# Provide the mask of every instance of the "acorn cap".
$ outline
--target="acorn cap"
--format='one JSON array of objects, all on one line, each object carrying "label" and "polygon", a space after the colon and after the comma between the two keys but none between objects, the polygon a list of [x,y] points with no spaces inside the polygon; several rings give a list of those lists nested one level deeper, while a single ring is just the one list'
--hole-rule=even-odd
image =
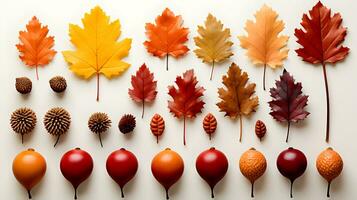
[{"label": "acorn cap", "polygon": [[68,131],[69,128],[71,123],[71,119],[70,115],[65,109],[58,107],[50,109],[45,115],[44,120],[44,125],[46,129],[49,134],[55,135],[58,137],[56,142],[55,145],[56,146],[60,136]]},{"label": "acorn cap", "polygon": [[120,119],[119,124],[118,126],[120,131],[124,134],[128,133],[133,131],[136,125],[136,121],[134,116],[130,114],[126,114]]},{"label": "acorn cap", "polygon": [[27,94],[31,92],[32,88],[32,82],[29,78],[25,77],[18,77],[20,78],[16,78],[15,87],[18,92],[22,94]]},{"label": "acorn cap", "polygon": [[94,133],[99,134],[107,131],[111,126],[111,121],[108,116],[107,114],[99,112],[92,114],[88,121],[88,126],[90,130]]},{"label": "acorn cap", "polygon": [[67,87],[67,83],[64,77],[60,76],[56,76],[51,79],[50,79],[49,83],[51,88],[54,92],[60,93],[65,91]]},{"label": "acorn cap", "polygon": [[37,119],[36,115],[34,111],[28,108],[19,108],[13,112],[10,119],[10,123],[11,127],[15,133],[21,134],[22,136],[31,132],[32,132],[36,125]]}]

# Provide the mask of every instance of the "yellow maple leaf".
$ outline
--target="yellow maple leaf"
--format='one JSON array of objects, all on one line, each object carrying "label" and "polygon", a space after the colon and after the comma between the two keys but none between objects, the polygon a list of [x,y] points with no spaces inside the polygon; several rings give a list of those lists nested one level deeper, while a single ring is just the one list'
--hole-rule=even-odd
[{"label": "yellow maple leaf", "polygon": [[212,80],[212,76],[214,68],[215,63],[221,62],[233,55],[231,48],[233,44],[232,42],[228,40],[230,36],[230,29],[227,28],[223,29],[223,24],[218,20],[211,14],[209,14],[205,22],[205,27],[201,26],[198,26],[198,30],[199,36],[194,38],[195,43],[198,48],[194,51],[198,58],[202,58],[203,62],[211,63],[212,65],[210,80]]},{"label": "yellow maple leaf", "polygon": [[102,9],[98,6],[93,8],[90,13],[86,13],[82,20],[83,28],[77,25],[71,24],[69,26],[69,33],[72,43],[77,49],[74,51],[62,51],[64,58],[70,66],[69,69],[77,75],[87,79],[91,77],[95,74],[97,78],[97,101],[99,101],[99,75],[102,74],[109,78],[119,75],[129,68],[130,64],[122,61],[121,59],[127,56],[131,47],[131,39],[125,39],[119,42],[117,40],[121,33],[121,26],[119,20],[116,20],[110,23],[110,17],[106,15]]},{"label": "yellow maple leaf", "polygon": [[283,65],[283,61],[288,57],[288,51],[287,44],[289,37],[284,35],[279,35],[284,28],[284,22],[278,19],[278,14],[269,7],[265,5],[255,14],[256,21],[254,22],[250,20],[247,21],[245,29],[249,36],[238,36],[240,42],[241,47],[247,49],[247,54],[253,63],[257,65],[264,65],[263,86],[265,91],[265,76],[266,66],[269,66],[274,69]]}]

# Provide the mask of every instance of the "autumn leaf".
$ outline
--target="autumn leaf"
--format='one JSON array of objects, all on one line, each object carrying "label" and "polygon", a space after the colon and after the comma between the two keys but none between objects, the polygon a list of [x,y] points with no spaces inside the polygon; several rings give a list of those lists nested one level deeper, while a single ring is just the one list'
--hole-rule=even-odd
[{"label": "autumn leaf", "polygon": [[249,78],[247,73],[243,71],[233,62],[229,68],[227,75],[222,76],[223,83],[226,88],[219,88],[218,91],[219,97],[221,101],[215,105],[219,106],[220,112],[226,112],[225,116],[227,116],[234,119],[239,118],[240,122],[240,137],[239,141],[241,142],[242,138],[242,117],[250,115],[251,113],[255,111],[258,105],[258,97],[254,95],[255,91],[255,83],[248,83]]},{"label": "autumn leaf", "polygon": [[284,28],[284,22],[278,19],[278,14],[268,6],[264,5],[255,15],[256,21],[254,22],[250,20],[247,21],[245,29],[249,36],[239,36],[240,43],[241,47],[247,49],[247,55],[255,65],[264,65],[263,82],[263,88],[265,91],[265,77],[266,67],[268,66],[274,69],[283,65],[283,61],[288,57],[288,51],[287,44],[289,37],[284,35],[279,35]]},{"label": "autumn leaf", "polygon": [[38,67],[47,65],[51,62],[57,52],[52,49],[54,45],[54,36],[47,36],[49,31],[48,26],[42,26],[38,19],[34,16],[30,22],[26,26],[26,31],[19,31],[19,37],[20,43],[16,45],[16,46],[20,53],[20,58],[27,66],[31,67],[35,67],[37,80],[39,79],[38,71]]},{"label": "autumn leaf", "polygon": [[70,66],[70,70],[77,75],[85,79],[89,79],[95,74],[97,79],[97,101],[99,101],[99,78],[101,73],[108,78],[122,74],[131,65],[121,60],[121,59],[127,56],[131,47],[131,39],[125,39],[119,42],[117,40],[121,33],[121,26],[119,20],[116,20],[110,23],[110,17],[105,14],[101,8],[98,6],[93,8],[90,13],[86,13],[82,20],[83,24],[83,28],[73,24],[69,24],[69,33],[72,44],[76,47],[76,51],[62,51],[64,58]]},{"label": "autumn leaf", "polygon": [[294,78],[284,69],[282,76],[280,76],[280,79],[275,82],[276,87],[270,89],[270,93],[273,100],[268,102],[271,109],[270,115],[275,119],[280,122],[288,122],[288,127],[286,139],[286,142],[288,142],[289,135],[290,125],[293,121],[295,123],[306,118],[310,113],[304,110],[306,106],[308,101],[308,95],[303,95],[302,90],[302,84],[299,82],[295,83]]},{"label": "autumn leaf", "polygon": [[173,12],[167,8],[166,8],[161,15],[156,18],[155,23],[157,24],[147,23],[145,27],[148,40],[144,42],[145,47],[146,47],[148,52],[159,58],[166,56],[166,68],[168,71],[168,61],[169,55],[174,56],[172,57],[177,58],[183,55],[190,50],[188,48],[184,43],[189,39],[187,37],[189,32],[187,28],[182,27],[183,21],[181,15],[175,16]]},{"label": "autumn leaf", "polygon": [[156,97],[157,93],[156,89],[157,85],[157,81],[154,81],[154,77],[153,72],[152,74],[144,63],[139,69],[136,73],[136,75],[131,77],[131,79],[132,89],[129,89],[129,95],[132,99],[133,100],[139,103],[142,103],[142,117],[143,119],[144,115],[145,102],[152,102]]},{"label": "autumn leaf", "polygon": [[215,64],[223,61],[233,55],[231,48],[233,44],[229,39],[231,35],[230,34],[230,29],[227,28],[223,29],[223,24],[213,16],[214,15],[209,14],[205,22],[205,27],[202,26],[198,26],[198,30],[199,36],[194,38],[195,43],[198,49],[194,50],[197,57],[203,60],[203,62],[212,64],[212,68],[210,78],[212,81],[212,76]]},{"label": "autumn leaf", "polygon": [[177,76],[175,81],[177,88],[174,86],[168,86],[169,91],[168,94],[172,97],[172,101],[168,101],[168,107],[171,113],[177,118],[183,118],[184,127],[183,138],[183,142],[186,146],[186,118],[195,118],[197,114],[201,112],[205,104],[201,98],[205,89],[202,87],[198,87],[197,84],[198,82],[193,70],[189,70],[184,73],[182,77],[181,76]]},{"label": "autumn leaf", "polygon": [[309,12],[309,16],[306,14],[303,15],[301,24],[304,29],[295,29],[295,36],[297,37],[297,41],[302,47],[296,50],[298,56],[302,57],[304,61],[314,64],[321,64],[323,71],[325,87],[327,112],[326,127],[326,142],[329,142],[329,130],[330,114],[329,93],[326,69],[326,64],[333,64],[344,59],[349,52],[349,48],[345,47],[341,45],[344,40],[347,33],[347,29],[341,25],[342,21],[341,15],[338,12],[331,17],[331,10],[326,7],[319,1]]}]

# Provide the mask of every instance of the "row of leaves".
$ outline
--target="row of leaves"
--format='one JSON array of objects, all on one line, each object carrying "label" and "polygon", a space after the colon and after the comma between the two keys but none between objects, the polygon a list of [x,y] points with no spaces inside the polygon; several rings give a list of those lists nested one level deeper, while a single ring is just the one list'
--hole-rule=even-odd
[{"label": "row of leaves", "polygon": [[[77,25],[70,24],[69,33],[72,44],[77,48],[73,51],[62,51],[64,58],[68,63],[70,70],[77,75],[87,79],[95,75],[97,79],[97,100],[99,100],[99,79],[101,74],[109,78],[121,74],[131,65],[121,60],[128,55],[131,45],[131,38],[116,42],[121,33],[119,19],[111,22],[109,18],[98,5],[83,17],[83,28]],[[304,13],[301,24],[303,29],[295,29],[295,34],[297,41],[302,47],[296,50],[297,54],[310,64],[322,64],[325,83],[327,105],[326,138],[327,143],[329,139],[329,122],[330,117],[329,94],[326,70],[326,64],[335,63],[344,59],[350,49],[341,45],[347,33],[346,28],[341,25],[342,21],[341,15],[337,13],[331,16],[331,11],[319,1],[309,12],[309,16]],[[254,64],[264,66],[263,87],[265,91],[265,75],[266,67],[276,68],[282,66],[288,54],[287,44],[288,36],[280,35],[284,28],[284,22],[278,19],[278,14],[265,4],[255,15],[256,21],[247,20],[245,30],[249,33],[245,36],[238,36],[242,47],[247,49],[247,54]],[[157,57],[166,57],[167,69],[169,56],[177,58],[187,53],[189,49],[185,44],[188,38],[189,29],[182,26],[183,21],[180,15],[176,16],[171,10],[165,9],[161,15],[156,18],[155,23],[147,23],[145,28],[148,39],[144,44],[148,52]],[[242,120],[242,116],[253,112],[258,104],[258,97],[251,97],[254,93],[255,84],[246,85],[248,78],[247,73],[242,73],[239,68],[232,64],[227,76],[222,77],[227,90],[219,89],[219,94],[222,101],[218,105],[228,116]],[[194,53],[205,62],[212,65],[211,79],[215,64],[224,61],[234,54],[230,48],[233,44],[229,39],[231,31],[227,28],[223,28],[223,24],[209,13],[204,26],[198,26],[199,36],[194,38],[197,48]],[[21,53],[20,58],[29,66],[37,68],[46,65],[52,60],[56,53],[53,49],[55,37],[47,36],[49,31],[47,26],[42,26],[35,16],[27,26],[27,31],[21,31],[19,36],[21,43],[16,46]],[[307,96],[301,94],[301,84],[295,85],[290,75],[284,72],[280,82],[276,83],[277,89],[271,89],[271,95],[274,100],[270,104],[273,117],[279,121],[295,122],[305,118],[308,113],[302,109],[307,104]],[[198,100],[203,94],[204,89],[200,87],[196,88],[197,81],[192,71],[187,71],[182,78],[178,77],[176,81],[178,89],[172,86],[169,89],[169,93],[173,100],[169,102],[170,111],[177,117],[192,118],[203,108],[204,101]],[[139,71],[138,75],[132,78],[134,89],[130,91],[132,98],[136,101],[141,102],[150,101],[155,97],[156,93],[153,89],[157,83],[146,84],[145,80],[152,81],[152,77],[146,78],[151,73]]]},{"label": "row of leaves", "polygon": [[[244,72],[233,62],[228,71],[227,75],[223,76],[223,81],[224,87],[218,89],[219,98],[222,100],[216,104],[223,113],[227,116],[234,119],[240,118],[240,142],[242,139],[242,118],[251,114],[258,108],[258,98],[255,94],[255,89],[256,85],[253,83],[248,83],[248,74]],[[288,142],[290,124],[305,119],[309,113],[304,109],[307,104],[308,96],[302,94],[302,85],[298,82],[296,83],[292,76],[285,70],[276,83],[276,87],[270,90],[272,99],[269,103],[271,110],[270,115],[279,122],[288,122],[288,128],[286,142]],[[173,85],[168,87],[168,93],[172,98],[168,103],[168,107],[171,113],[177,118],[183,118],[184,129],[183,134],[183,142],[186,146],[186,120],[195,118],[197,114],[202,112],[205,103],[202,99],[205,89],[199,85],[193,70],[188,70],[182,76],[178,76],[175,81],[177,88]],[[154,76],[144,63],[132,78],[132,87],[128,92],[130,96],[133,100],[142,104],[142,117],[144,117],[145,102],[151,102],[156,98],[157,92],[156,87],[158,83],[154,80]],[[68,112],[61,108],[54,108],[47,112],[45,119],[46,128],[49,133],[60,136],[68,130],[70,121],[70,116]],[[14,131],[22,135],[32,131],[36,122],[36,117],[33,111],[28,109],[19,109],[12,114],[10,122]],[[102,113],[99,113],[91,117],[88,124],[91,130],[99,135],[110,127],[111,122],[107,115]],[[155,115],[151,121],[151,125],[156,131],[155,135],[160,136],[164,129],[164,119],[159,115]],[[204,126],[207,133],[211,134],[216,130],[217,122],[214,116],[211,114],[204,119]],[[131,132],[135,126],[135,119],[132,115],[124,117],[127,122],[133,122],[130,124],[126,123],[128,130],[122,133]],[[48,120],[48,127],[46,124],[46,117]],[[259,124],[261,130],[263,126]]]}]

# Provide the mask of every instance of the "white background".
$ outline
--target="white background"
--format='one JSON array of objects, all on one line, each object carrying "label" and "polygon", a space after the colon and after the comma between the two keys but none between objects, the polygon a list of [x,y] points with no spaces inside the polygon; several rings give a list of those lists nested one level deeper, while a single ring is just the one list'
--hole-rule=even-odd
[{"label": "white background", "polygon": [[[152,176],[150,168],[151,160],[155,154],[167,147],[171,148],[181,154],[185,162],[185,171],[183,177],[170,191],[171,199],[210,199],[209,188],[198,175],[195,168],[195,160],[198,154],[209,147],[214,146],[226,153],[230,163],[227,175],[215,188],[216,199],[250,199],[250,184],[241,174],[237,163],[242,153],[252,146],[263,152],[267,158],[268,166],[266,173],[255,184],[255,199],[289,199],[289,181],[280,175],[275,164],[277,156],[280,152],[290,146],[300,149],[305,153],[308,159],[308,167],[306,173],[294,183],[294,199],[314,200],[326,199],[326,182],[319,175],[315,167],[315,160],[318,154],[330,145],[339,152],[345,161],[344,170],[341,176],[333,182],[331,191],[332,199],[344,200],[356,198],[357,173],[355,120],[356,107],[356,70],[353,51],[357,43],[353,36],[357,35],[357,29],[355,9],[357,5],[354,1],[324,1],[325,4],[343,15],[343,25],[348,27],[348,34],[344,44],[353,50],[345,61],[327,69],[331,94],[331,143],[325,143],[325,94],[321,67],[303,63],[294,51],[298,46],[294,34],[294,28],[298,27],[303,13],[312,8],[316,1],[286,0],[197,0],[193,1],[183,0],[126,0],[89,1],[71,0],[52,1],[44,0],[1,0],[0,13],[0,89],[1,93],[0,116],[0,189],[1,199],[27,199],[26,192],[14,178],[11,169],[12,161],[16,154],[29,147],[34,148],[46,158],[48,166],[47,174],[42,181],[32,192],[35,200],[61,200],[73,198],[72,186],[62,176],[59,170],[59,162],[62,155],[71,148],[80,147],[92,155],[95,167],[92,176],[79,187],[79,198],[83,200],[112,199],[120,199],[119,187],[109,178],[105,169],[105,161],[110,152],[123,147],[135,153],[139,161],[139,169],[137,175],[125,188],[126,199],[136,200],[151,199],[165,199],[164,190]],[[263,91],[261,81],[263,68],[253,66],[245,55],[245,50],[240,47],[237,35],[245,34],[244,25],[265,2],[280,14],[280,18],[286,22],[286,28],[282,33],[291,36],[288,46],[291,50],[285,64],[286,69],[292,73],[297,80],[303,83],[303,91],[309,95],[308,110],[312,114],[302,123],[292,125],[290,141],[287,145],[284,140],[287,126],[276,122],[269,114],[269,93]],[[132,48],[128,57],[123,60],[133,64],[131,68],[121,76],[110,80],[101,78],[101,99],[99,103],[95,101],[95,79],[84,81],[70,72],[60,52],[64,50],[73,49],[68,36],[68,23],[80,24],[83,14],[99,4],[112,19],[120,19],[122,26],[122,39],[126,37],[133,38]],[[192,38],[197,35],[197,25],[202,25],[209,11],[231,29],[234,55],[231,59],[216,68],[213,81],[209,81],[210,66],[198,60],[192,51],[178,60],[170,59],[170,71],[165,72],[165,61],[149,55],[142,43],[146,40],[144,27],[146,22],[152,22],[166,7],[183,16],[184,24],[190,30],[188,46],[191,50],[196,48]],[[222,86],[221,77],[227,70],[232,60],[240,65],[250,76],[250,81],[257,83],[257,94],[260,100],[260,105],[256,113],[249,118],[244,118],[243,143],[238,143],[239,122],[225,118],[215,105],[218,101],[217,88]],[[195,70],[200,84],[207,88],[203,99],[206,103],[203,113],[187,124],[187,147],[182,144],[182,121],[176,119],[169,112],[167,106],[167,86],[173,84],[176,76],[191,68]],[[23,30],[28,22],[35,14],[42,23],[49,26],[50,34],[55,36],[55,49],[59,52],[52,63],[39,70],[40,80],[35,80],[35,70],[27,67],[18,59],[19,54],[15,46],[18,42],[18,31]],[[127,92],[130,85],[130,76],[145,62],[153,72],[158,82],[158,95],[156,100],[151,106],[147,106],[145,118],[140,119],[141,107],[130,99]],[[69,133],[63,137],[57,147],[53,149],[55,138],[46,133],[42,121],[47,110],[56,106],[64,106],[72,115],[72,123]],[[30,107],[37,113],[38,124],[31,136],[26,136],[25,143],[21,144],[20,136],[13,133],[9,125],[9,118],[12,111],[23,106]],[[107,112],[113,121],[112,127],[104,138],[104,148],[100,147],[98,138],[87,129],[87,120],[91,114],[98,111]],[[159,113],[166,119],[166,130],[158,145],[149,128],[149,122],[153,113]],[[122,135],[116,126],[119,119],[124,113],[133,113],[137,118],[137,127],[133,134]],[[202,118],[209,112],[214,113],[218,120],[218,131],[211,142],[202,130]],[[15,77],[28,76],[33,80],[33,90],[29,96],[25,97],[17,93],[14,86]],[[56,75],[62,75],[68,80],[68,88],[63,96],[54,94],[48,84],[49,79]],[[261,119],[267,124],[268,134],[261,143],[254,134],[254,124],[257,119]],[[267,88],[271,88],[283,69],[272,70],[267,68]]]}]

